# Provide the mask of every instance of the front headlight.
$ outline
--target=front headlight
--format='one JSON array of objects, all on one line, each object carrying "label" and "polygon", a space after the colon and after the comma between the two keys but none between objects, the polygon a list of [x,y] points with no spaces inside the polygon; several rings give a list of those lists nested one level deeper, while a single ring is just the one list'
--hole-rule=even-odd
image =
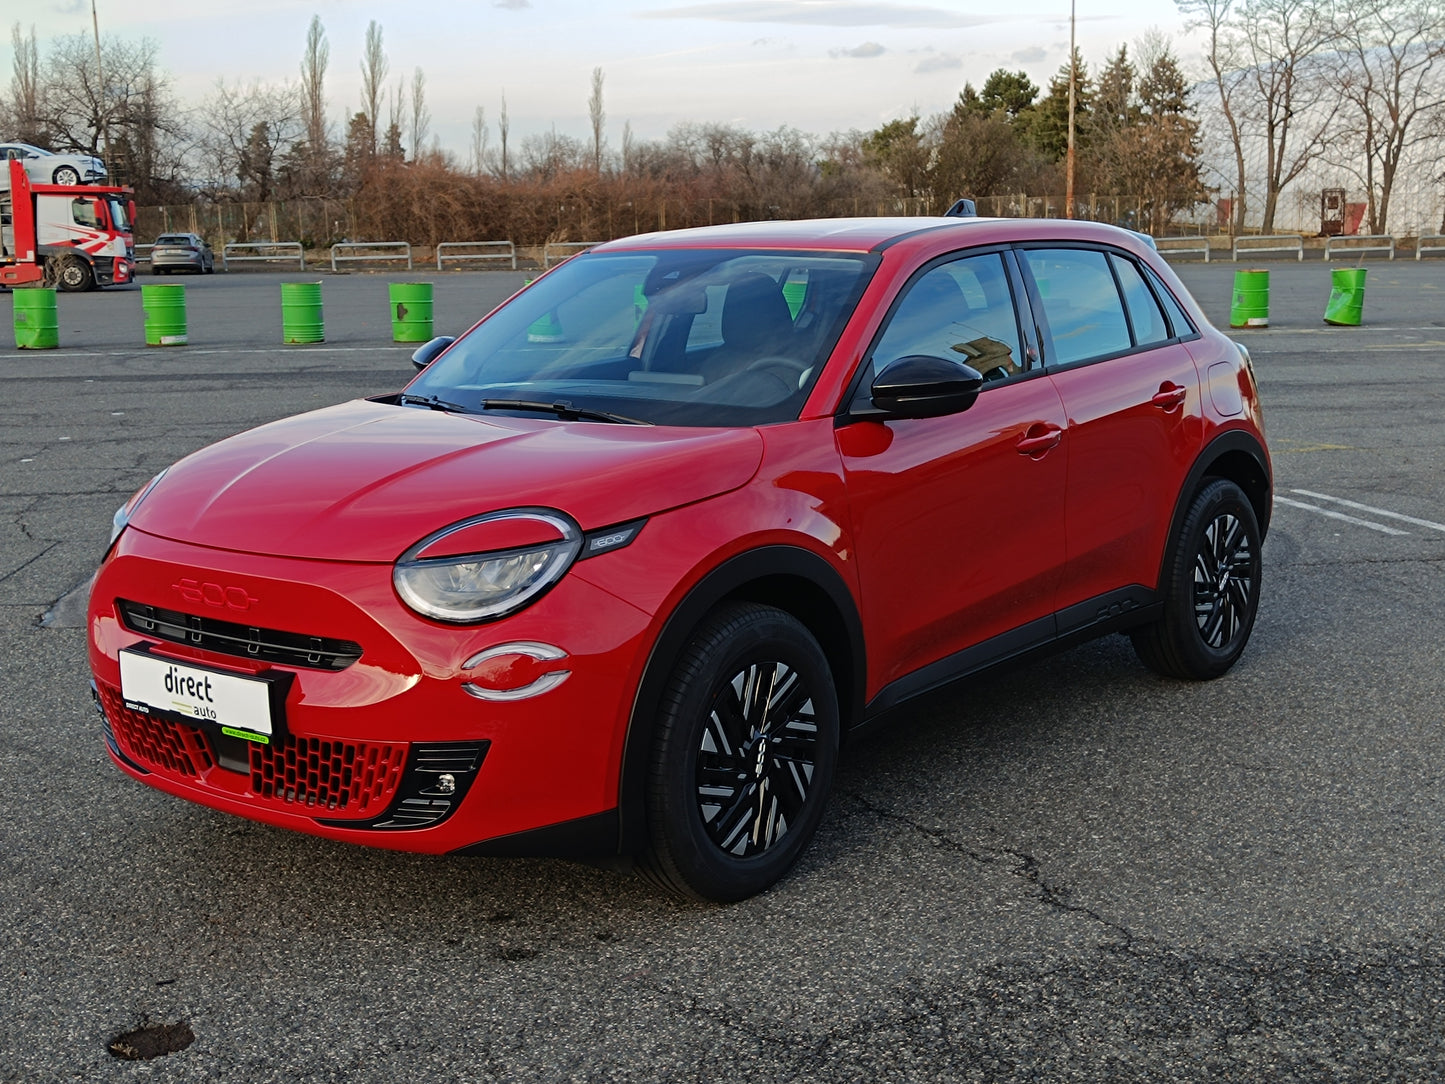
[{"label": "front headlight", "polygon": [[[469,518],[424,538],[401,555],[393,570],[393,584],[406,605],[423,616],[449,623],[478,623],[503,617],[525,607],[562,578],[581,548],[581,529],[566,515],[549,509],[512,509]],[[489,539],[502,543],[496,549],[488,545]]]},{"label": "front headlight", "polygon": [[121,506],[117,509],[113,516],[110,537],[108,546],[112,545],[129,522],[136,509],[144,499],[163,478],[169,467],[156,474],[153,478],[137,491]]}]

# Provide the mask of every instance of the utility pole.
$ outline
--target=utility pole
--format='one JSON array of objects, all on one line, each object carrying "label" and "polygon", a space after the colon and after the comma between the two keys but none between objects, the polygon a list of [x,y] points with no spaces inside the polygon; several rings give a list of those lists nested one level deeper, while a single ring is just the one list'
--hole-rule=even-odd
[{"label": "utility pole", "polygon": [[104,157],[108,173],[114,169],[109,142],[105,100],[105,88],[101,58],[101,51],[95,0],[91,1],[96,59],[96,68],[98,85],[97,92],[97,118],[100,124]]},{"label": "utility pole", "polygon": [[1075,133],[1076,87],[1075,8],[1076,0],[1071,0],[1070,31],[1070,69],[1067,132],[1065,218],[1074,219]]}]

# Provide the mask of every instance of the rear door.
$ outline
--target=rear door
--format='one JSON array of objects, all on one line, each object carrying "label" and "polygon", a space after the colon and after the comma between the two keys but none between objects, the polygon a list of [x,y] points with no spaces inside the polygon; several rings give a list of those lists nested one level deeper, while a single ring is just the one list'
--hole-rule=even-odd
[{"label": "rear door", "polygon": [[1058,599],[1061,631],[1096,620],[1102,611],[1095,601],[1135,586],[1156,587],[1170,521],[1182,483],[1196,456],[1203,427],[1197,370],[1181,339],[1193,332],[1185,326],[1176,334],[1134,258],[1102,247],[1030,247],[1019,250],[1037,309],[1042,313],[1044,362],[1067,411],[1070,461],[1064,526],[1066,558]]}]

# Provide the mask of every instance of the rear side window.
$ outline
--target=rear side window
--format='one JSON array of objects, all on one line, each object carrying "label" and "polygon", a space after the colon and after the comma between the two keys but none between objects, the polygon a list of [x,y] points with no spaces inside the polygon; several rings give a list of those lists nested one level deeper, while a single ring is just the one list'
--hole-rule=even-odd
[{"label": "rear side window", "polygon": [[1085,249],[1026,249],[1022,254],[1036,285],[1052,341],[1052,364],[1063,365],[1130,350],[1132,342],[1123,304],[1105,252]]},{"label": "rear side window", "polygon": [[1121,287],[1134,333],[1136,345],[1145,346],[1167,341],[1171,337],[1168,325],[1153,293],[1144,280],[1139,269],[1131,260],[1115,255],[1110,256]]}]

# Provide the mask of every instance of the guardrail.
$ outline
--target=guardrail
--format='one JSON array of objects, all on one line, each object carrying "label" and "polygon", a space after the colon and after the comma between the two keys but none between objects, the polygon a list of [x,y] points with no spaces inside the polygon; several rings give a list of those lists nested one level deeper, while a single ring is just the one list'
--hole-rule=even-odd
[{"label": "guardrail", "polygon": [[560,250],[556,262],[601,243],[597,241],[588,241],[584,242],[550,242],[545,244],[543,254],[543,268],[552,267],[554,250]]},{"label": "guardrail", "polygon": [[154,244],[137,244],[133,246],[134,248],[134,258],[137,264],[150,262],[151,254]]},{"label": "guardrail", "polygon": [[[1263,236],[1241,237],[1235,238],[1232,248],[1232,258],[1237,263],[1241,251],[1251,254],[1270,252],[1295,252],[1299,261],[1303,260],[1304,240],[1302,235],[1261,235]],[[1249,243],[1247,247],[1241,249],[1241,244]],[[1264,244],[1254,244],[1261,241]]]},{"label": "guardrail", "polygon": [[411,245],[407,242],[342,242],[331,245],[331,269],[336,272],[338,262],[352,262],[405,261],[409,271],[413,268]]},{"label": "guardrail", "polygon": [[[471,242],[443,242],[436,245],[436,268],[442,271],[444,259],[455,261],[476,261],[509,260],[512,269],[517,270],[517,261],[515,245],[510,241],[475,241]],[[486,249],[499,249],[502,251],[463,252],[458,250],[479,248]]]},{"label": "guardrail", "polygon": [[1207,238],[1182,238],[1156,238],[1156,247],[1164,256],[1185,255],[1193,253],[1202,253],[1205,263],[1210,262],[1210,246]]},{"label": "guardrail", "polygon": [[294,260],[300,269],[305,270],[303,245],[299,242],[233,242],[222,245],[222,270],[229,270],[229,262],[289,262]]},{"label": "guardrail", "polygon": [[1415,258],[1418,262],[1424,252],[1445,252],[1445,234],[1431,234],[1429,235],[1422,235],[1418,238],[1415,253]]},{"label": "guardrail", "polygon": [[[1332,260],[1332,254],[1336,241],[1345,246],[1344,251],[1353,253],[1386,252],[1390,260],[1395,260],[1395,237],[1388,235],[1339,235],[1326,238],[1324,248],[1324,260]],[[1364,244],[1354,245],[1353,242],[1368,242]]]}]

